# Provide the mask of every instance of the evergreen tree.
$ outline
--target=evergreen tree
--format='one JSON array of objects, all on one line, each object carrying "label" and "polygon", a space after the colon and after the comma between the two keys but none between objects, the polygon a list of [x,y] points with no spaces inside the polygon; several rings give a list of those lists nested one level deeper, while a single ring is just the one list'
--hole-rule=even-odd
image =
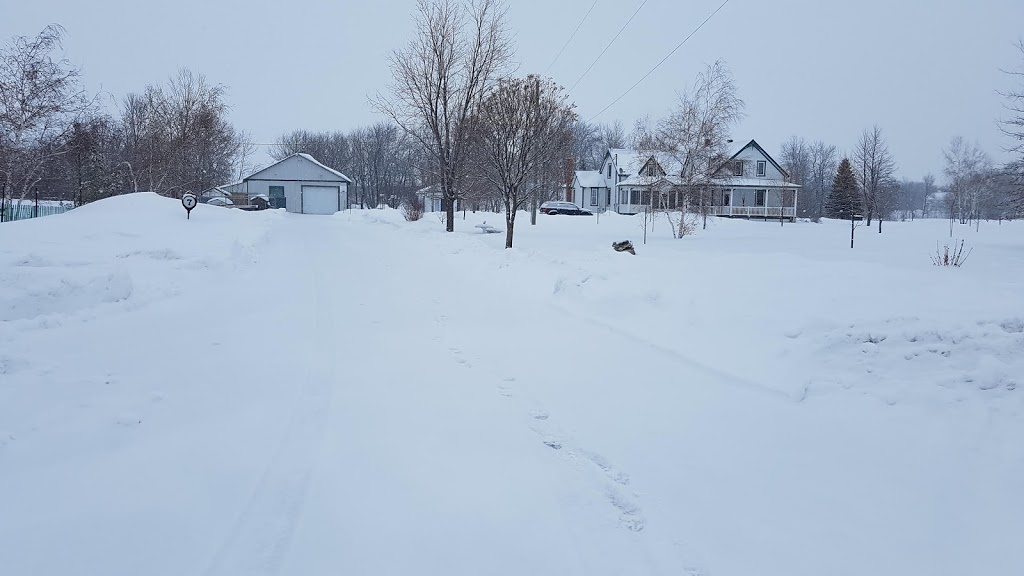
[{"label": "evergreen tree", "polygon": [[862,200],[849,158],[844,158],[840,164],[833,182],[833,187],[826,204],[826,216],[830,218],[849,219],[855,214],[863,214],[863,207]]}]

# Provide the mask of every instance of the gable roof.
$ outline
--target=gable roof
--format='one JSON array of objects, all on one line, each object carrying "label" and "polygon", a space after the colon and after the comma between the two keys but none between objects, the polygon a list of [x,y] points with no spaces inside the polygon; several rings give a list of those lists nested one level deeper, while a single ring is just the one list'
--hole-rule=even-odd
[{"label": "gable roof", "polygon": [[789,173],[776,162],[767,151],[760,146],[753,138],[751,141],[744,146],[735,154],[725,162],[716,170],[716,174],[720,171],[744,151],[748,148],[753,147],[761,153],[784,177],[789,178]]},{"label": "gable roof", "polygon": [[329,167],[321,163],[314,158],[310,155],[306,153],[299,153],[295,154],[305,159],[335,175],[343,179],[349,183],[353,183],[353,181],[345,175],[340,172]]},{"label": "gable roof", "polygon": [[[610,156],[617,162],[617,172],[629,175],[636,174],[647,160],[648,156],[640,153],[635,150],[622,148],[610,148],[606,154],[606,159]],[[604,165],[604,161],[602,161],[602,166]]]},{"label": "gable roof", "polygon": [[586,188],[604,188],[608,186],[603,175],[598,171],[575,171],[575,178],[581,187]]},{"label": "gable roof", "polygon": [[277,166],[294,158],[299,158],[303,161],[308,162],[334,176],[343,182],[350,183],[354,183],[351,179],[342,173],[323,164],[307,153],[294,153],[258,171],[243,179],[243,181],[258,179],[256,177],[268,171]]}]

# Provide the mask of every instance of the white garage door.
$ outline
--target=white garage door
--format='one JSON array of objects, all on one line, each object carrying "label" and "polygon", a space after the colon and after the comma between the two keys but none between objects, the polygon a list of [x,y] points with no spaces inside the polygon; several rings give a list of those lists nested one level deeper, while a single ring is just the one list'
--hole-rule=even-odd
[{"label": "white garage door", "polygon": [[321,186],[308,186],[304,185],[302,188],[302,212],[308,214],[333,214],[339,211],[339,197],[340,191],[339,187]]}]

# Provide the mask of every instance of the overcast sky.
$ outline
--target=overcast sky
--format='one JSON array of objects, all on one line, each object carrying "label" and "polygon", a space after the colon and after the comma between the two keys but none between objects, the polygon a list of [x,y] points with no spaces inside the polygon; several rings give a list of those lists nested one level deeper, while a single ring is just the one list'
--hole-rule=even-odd
[{"label": "overcast sky", "polygon": [[[780,143],[795,134],[851,150],[861,129],[879,123],[887,136],[903,177],[919,178],[927,172],[941,173],[941,149],[955,134],[977,141],[998,160],[1006,143],[994,121],[1003,112],[997,91],[1011,86],[999,69],[1021,66],[1021,56],[1012,45],[1024,31],[1024,0],[861,0],[857,2],[798,0],[733,0],[645,82],[596,120],[622,120],[629,128],[636,117],[662,117],[696,72],[719,57],[725,60],[735,75],[748,115],[733,135],[739,143],[754,138],[776,156]],[[314,0],[269,2],[261,0],[0,0],[0,38],[35,34],[51,22],[67,27],[66,55],[82,69],[87,88],[104,91],[119,101],[125,94],[163,80],[184,66],[228,87],[234,123],[264,143],[291,129],[346,130],[381,119],[367,103],[367,96],[386,88],[391,78],[386,56],[411,34],[414,0]],[[570,94],[583,118],[590,119],[648,71],[719,5],[722,0],[648,0],[610,49]],[[509,25],[516,38],[519,74],[544,72],[594,0],[509,0]],[[567,87],[572,86],[643,0],[597,0],[594,10],[548,74]]]}]

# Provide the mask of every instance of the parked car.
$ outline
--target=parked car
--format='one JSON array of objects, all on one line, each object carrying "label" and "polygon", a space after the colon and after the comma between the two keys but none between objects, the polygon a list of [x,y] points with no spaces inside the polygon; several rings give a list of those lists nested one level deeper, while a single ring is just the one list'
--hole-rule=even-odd
[{"label": "parked car", "polygon": [[590,211],[582,209],[571,202],[551,201],[543,203],[540,208],[540,212],[544,214],[551,215],[563,214],[568,215],[594,215]]}]

